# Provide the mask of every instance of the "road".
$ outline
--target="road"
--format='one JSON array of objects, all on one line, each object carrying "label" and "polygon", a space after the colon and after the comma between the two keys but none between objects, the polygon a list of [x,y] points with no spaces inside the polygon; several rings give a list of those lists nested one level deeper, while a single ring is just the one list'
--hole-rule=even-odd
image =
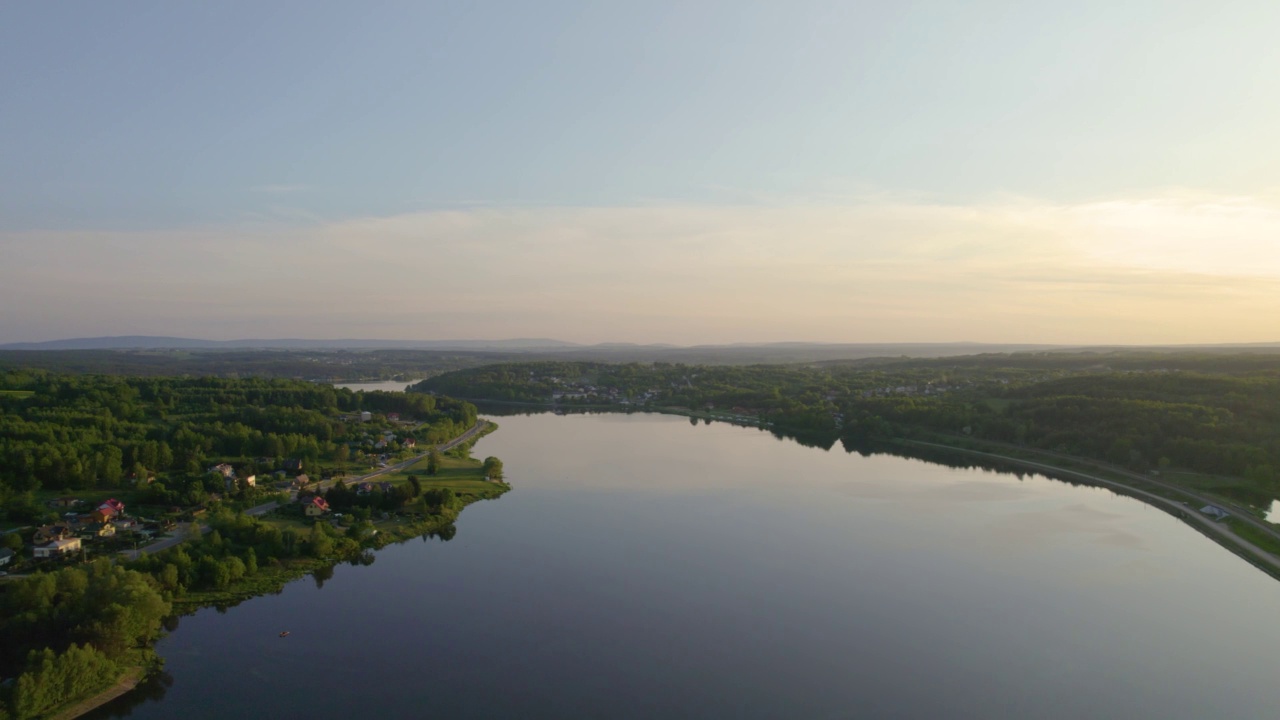
[{"label": "road", "polygon": [[[1137,496],[1199,528],[1212,538],[1252,560],[1270,568],[1273,574],[1280,570],[1280,558],[1246,540],[1235,533],[1227,526],[1199,512],[1197,508],[1135,487],[1121,482],[1077,471],[1013,457],[941,444],[910,439],[909,443],[977,455],[1012,463],[1029,468],[1078,478],[1094,484],[1123,489],[1126,494]],[[1223,503],[1165,482],[1154,483],[1178,492],[1197,501],[1221,507]],[[1247,521],[1256,526],[1258,521],[1235,512],[1231,516]],[[1058,455],[1074,462],[1086,462],[1096,467],[1100,464],[1074,457]],[[1146,482],[1152,482],[1151,478],[1133,473],[1123,473]],[[1274,536],[1275,532],[1269,528],[1262,528]]]},{"label": "road", "polygon": [[[1213,498],[1155,476],[1141,474],[1108,463],[1046,450],[1034,449],[1035,454],[1059,459],[1088,466],[1134,479],[1150,485],[1155,485],[1179,494],[1203,505],[1213,505],[1228,511],[1233,518],[1246,523],[1269,535],[1280,543],[1280,531],[1270,524],[1257,518],[1251,511],[1225,500]],[[1015,445],[985,441],[989,444],[1013,449],[1028,450]]]},{"label": "road", "polygon": [[[402,470],[418,462],[430,452],[431,448],[427,449],[408,459],[362,476],[341,479],[348,484],[364,482],[382,475]],[[458,437],[445,443],[435,446],[438,451],[443,452],[469,441],[485,430],[490,423],[484,420],[478,420],[474,426]],[[336,483],[339,478],[335,478],[317,483],[316,489],[327,489]],[[247,515],[253,511],[246,511]]]},{"label": "road", "polygon": [[[209,525],[192,522],[187,525],[185,529],[180,526],[179,530],[173,535],[140,548],[120,552],[127,560],[134,560],[144,554],[153,554],[170,548],[184,541],[197,531],[202,535],[210,532]],[[382,475],[404,469],[418,462],[430,452],[432,448],[428,447],[420,453],[406,460],[355,478],[343,478],[344,482],[355,483],[363,482]],[[484,420],[478,420],[474,426],[461,435],[445,443],[435,446],[437,450],[443,452],[473,439],[488,428],[490,423]],[[276,509],[281,505],[277,500],[244,510],[246,515],[259,516]],[[338,478],[317,482],[315,488],[321,490],[327,489],[337,482]],[[291,492],[291,499],[296,496],[296,492]]]}]

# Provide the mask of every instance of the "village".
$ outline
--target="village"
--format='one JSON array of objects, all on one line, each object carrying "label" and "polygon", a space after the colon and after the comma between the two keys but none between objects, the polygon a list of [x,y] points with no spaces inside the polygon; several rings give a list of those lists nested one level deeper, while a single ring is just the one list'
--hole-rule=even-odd
[{"label": "village", "polygon": [[[234,463],[225,460],[208,467],[202,479],[203,495],[193,504],[156,503],[162,497],[150,490],[164,481],[152,476],[132,479],[135,514],[126,512],[126,503],[115,496],[94,500],[68,494],[47,500],[48,520],[34,527],[14,528],[0,536],[0,577],[51,566],[84,562],[98,556],[118,554],[135,557],[153,543],[158,550],[177,544],[184,523],[198,523],[215,508],[228,507],[256,515],[274,511],[279,517],[311,520],[333,514],[323,494],[326,487],[347,478],[350,470],[366,467],[370,473],[385,472],[399,460],[417,458],[418,441],[411,434],[417,423],[402,420],[397,412],[376,416],[377,422],[390,427],[352,433],[352,440],[345,443],[352,461],[339,464],[318,464],[314,478],[303,471],[308,467],[305,458],[253,458]],[[396,483],[384,480],[356,482],[352,488],[359,497],[393,492]],[[341,418],[352,423],[370,423],[376,417],[368,411]],[[341,514],[330,520],[336,525]]]}]

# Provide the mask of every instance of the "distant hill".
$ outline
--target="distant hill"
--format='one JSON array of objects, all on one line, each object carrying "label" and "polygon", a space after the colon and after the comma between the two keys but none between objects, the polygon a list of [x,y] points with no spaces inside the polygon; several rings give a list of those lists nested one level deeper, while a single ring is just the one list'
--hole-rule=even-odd
[{"label": "distant hill", "polygon": [[0,351],[11,352],[10,361],[19,362],[25,352],[97,351],[110,353],[146,351],[191,351],[212,360],[234,351],[316,352],[366,350],[371,351],[417,351],[430,354],[463,353],[478,361],[533,360],[544,359],[610,362],[663,362],[697,364],[772,364],[858,361],[873,358],[929,358],[1016,353],[1200,352],[1204,353],[1273,352],[1280,349],[1280,343],[1161,346],[1078,346],[1038,344],[934,343],[822,343],[788,342],[682,346],[663,344],[604,343],[585,345],[544,338],[525,338],[494,340],[254,339],[222,341],[156,336],[125,336],[74,339],[0,345]]},{"label": "distant hill", "polygon": [[220,341],[160,336],[116,336],[112,337],[80,338],[29,343],[12,343],[0,345],[0,350],[159,350],[274,349],[297,350],[356,349],[396,349],[497,351],[552,350],[566,348],[581,347],[572,343],[549,339],[457,340],[422,341],[369,339],[343,339],[323,340],[301,339],[251,339]]}]

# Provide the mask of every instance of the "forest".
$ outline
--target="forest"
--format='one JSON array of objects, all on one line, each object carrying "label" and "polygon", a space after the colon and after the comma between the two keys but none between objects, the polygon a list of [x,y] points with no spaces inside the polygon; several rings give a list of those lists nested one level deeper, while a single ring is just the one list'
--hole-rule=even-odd
[{"label": "forest", "polygon": [[[146,492],[142,500],[150,504],[197,505],[209,492],[221,490],[221,480],[209,477],[208,467],[215,462],[230,462],[247,472],[272,469],[288,457],[308,463],[353,461],[360,441],[372,429],[387,426],[386,416],[393,412],[416,422],[403,430],[429,443],[456,436],[476,421],[476,408],[469,403],[421,394],[351,391],[320,384],[290,380],[68,375],[36,370],[13,370],[0,373],[0,521],[32,522],[47,514],[36,491],[67,493],[96,489]],[[357,414],[364,410],[377,415],[374,424],[360,424]]]},{"label": "forest", "polygon": [[382,349],[360,350],[298,350],[142,349],[136,350],[0,350],[0,369],[36,369],[65,374],[95,374],[141,376],[206,376],[230,378],[255,377],[310,380],[328,382],[357,382],[405,377],[414,379],[512,357],[508,354],[485,352]]},{"label": "forest", "polygon": [[865,441],[932,433],[1024,446],[1100,460],[1141,472],[1177,470],[1243,479],[1249,504],[1260,505],[1280,495],[1280,353],[1134,353],[1023,353],[928,359],[887,358],[798,365],[715,366],[654,363],[607,364],[587,362],[502,363],[443,374],[423,381],[416,389],[484,401],[570,410],[580,408],[619,411],[652,410],[747,422],[827,448],[840,439],[849,447]]},{"label": "forest", "polygon": [[[329,491],[335,506],[351,513],[347,527],[337,528],[326,522],[301,523],[305,530],[245,516],[212,499],[249,491],[243,484],[234,491],[210,464],[233,464],[239,477],[280,467],[287,458],[297,467],[372,461],[363,455],[375,439],[409,437],[432,443],[456,437],[476,423],[476,408],[471,403],[424,394],[357,392],[296,380],[76,375],[23,369],[0,372],[0,523],[15,530],[4,534],[4,546],[22,552],[32,524],[60,518],[45,501],[54,494],[105,492],[125,499],[132,513],[162,512],[169,505],[209,506],[208,535],[194,532],[175,548],[123,564],[107,558],[23,561],[31,573],[0,583],[0,682],[0,718],[35,718],[112,683],[127,672],[153,668],[157,660],[149,648],[177,603],[238,587],[275,587],[305,563],[354,557],[373,537],[370,513],[391,511],[422,519],[445,536],[465,499],[438,489],[424,489],[416,482],[359,496],[340,483]],[[300,506],[290,504],[280,511],[301,514]]]}]

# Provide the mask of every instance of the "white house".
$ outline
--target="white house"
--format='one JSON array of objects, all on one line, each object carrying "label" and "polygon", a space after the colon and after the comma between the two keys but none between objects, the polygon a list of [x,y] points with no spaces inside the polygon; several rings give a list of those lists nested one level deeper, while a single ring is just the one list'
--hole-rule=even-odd
[{"label": "white house", "polygon": [[80,551],[81,549],[81,542],[80,538],[66,538],[68,539],[57,540],[42,546],[38,546],[33,549],[34,558],[47,558],[56,557]]},{"label": "white house", "polygon": [[[239,481],[233,475],[224,479],[225,486],[228,491],[233,490],[238,485]],[[256,475],[251,475],[244,479],[248,487],[256,487]]]}]

